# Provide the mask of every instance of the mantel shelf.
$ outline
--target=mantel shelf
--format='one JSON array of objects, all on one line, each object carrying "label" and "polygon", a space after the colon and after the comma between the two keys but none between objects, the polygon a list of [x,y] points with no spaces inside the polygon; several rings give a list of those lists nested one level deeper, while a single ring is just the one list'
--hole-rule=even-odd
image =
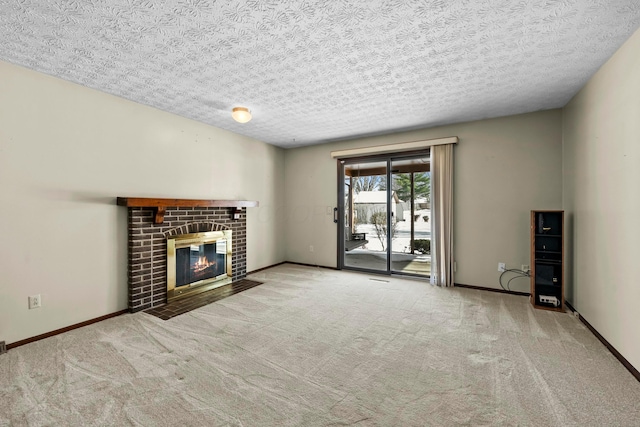
[{"label": "mantel shelf", "polygon": [[117,197],[117,203],[119,206],[132,207],[147,207],[154,208],[155,214],[155,223],[159,224],[163,222],[166,208],[171,207],[233,207],[237,208],[250,207],[258,207],[258,201],[238,200],[209,200],[187,199],[144,198]]}]

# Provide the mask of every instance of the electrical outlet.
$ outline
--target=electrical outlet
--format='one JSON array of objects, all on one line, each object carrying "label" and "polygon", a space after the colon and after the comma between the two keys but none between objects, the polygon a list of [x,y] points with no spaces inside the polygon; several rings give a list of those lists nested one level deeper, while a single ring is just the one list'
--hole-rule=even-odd
[{"label": "electrical outlet", "polygon": [[521,266],[521,270],[525,272],[526,273],[528,273],[530,270],[530,266],[525,264],[524,264],[522,265]]},{"label": "electrical outlet", "polygon": [[503,262],[499,263],[498,264],[498,271],[500,272],[504,272],[506,270],[506,266],[505,263],[501,263]]},{"label": "electrical outlet", "polygon": [[31,296],[28,298],[29,304],[29,309],[41,308],[42,303],[40,294],[37,295]]},{"label": "electrical outlet", "polygon": [[314,252],[314,246],[312,245],[309,246],[309,251],[312,252]]},{"label": "electrical outlet", "polygon": [[0,341],[0,354],[3,354],[7,352],[5,341]]}]

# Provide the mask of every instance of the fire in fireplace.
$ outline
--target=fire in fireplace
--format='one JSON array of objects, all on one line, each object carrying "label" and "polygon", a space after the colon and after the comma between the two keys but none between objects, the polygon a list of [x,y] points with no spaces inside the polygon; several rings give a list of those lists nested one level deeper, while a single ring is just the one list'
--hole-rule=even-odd
[{"label": "fire in fireplace", "polygon": [[211,289],[231,282],[232,274],[232,253],[231,234],[230,230],[201,233],[193,233],[172,237],[167,240],[167,281],[168,301],[185,296]]}]

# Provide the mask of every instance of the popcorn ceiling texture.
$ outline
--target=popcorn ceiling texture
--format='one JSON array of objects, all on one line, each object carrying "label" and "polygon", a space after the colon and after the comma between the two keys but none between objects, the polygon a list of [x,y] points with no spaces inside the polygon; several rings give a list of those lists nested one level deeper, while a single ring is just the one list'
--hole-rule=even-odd
[{"label": "popcorn ceiling texture", "polygon": [[[0,59],[286,148],[344,138],[562,107],[640,25],[640,3],[636,0],[457,1],[425,0],[330,1],[212,0],[78,1],[0,0]],[[251,109],[255,117],[249,124],[239,125],[230,118],[231,107],[241,105]]]}]

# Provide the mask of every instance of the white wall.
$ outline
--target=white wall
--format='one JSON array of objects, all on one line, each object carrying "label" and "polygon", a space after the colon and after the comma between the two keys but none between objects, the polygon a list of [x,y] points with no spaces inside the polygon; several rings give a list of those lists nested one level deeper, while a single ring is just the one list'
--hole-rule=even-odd
[{"label": "white wall", "polygon": [[636,369],[640,369],[640,309],[640,286],[637,279],[640,255],[640,126],[640,29],[610,59],[564,109],[563,125],[564,153],[564,207],[570,218],[569,246],[571,250],[570,262],[573,285],[567,293],[567,299],[595,329],[617,349]]},{"label": "white wall", "polygon": [[[506,262],[509,268],[520,268],[522,264],[530,264],[530,240],[529,227],[530,209],[560,209],[562,202],[562,126],[560,109],[452,125],[435,128],[287,150],[285,153],[287,260],[336,267],[337,232],[330,209],[337,204],[337,162],[330,158],[330,152],[335,150],[452,136],[459,136],[460,142],[455,148],[454,250],[457,263],[455,282],[499,289],[497,262]],[[512,289],[529,292],[529,282],[525,278],[512,282]],[[314,252],[309,251],[309,245],[314,245]]]},{"label": "white wall", "polygon": [[[284,151],[273,146],[9,64],[0,62],[0,239],[0,339],[10,343],[127,308],[127,277],[126,208],[116,206],[115,197],[122,196],[258,200],[261,207],[248,209],[247,267],[249,271],[284,261],[284,253],[280,241],[283,230],[280,212],[283,204]],[[42,294],[43,308],[32,310],[27,309],[27,296]]]}]

